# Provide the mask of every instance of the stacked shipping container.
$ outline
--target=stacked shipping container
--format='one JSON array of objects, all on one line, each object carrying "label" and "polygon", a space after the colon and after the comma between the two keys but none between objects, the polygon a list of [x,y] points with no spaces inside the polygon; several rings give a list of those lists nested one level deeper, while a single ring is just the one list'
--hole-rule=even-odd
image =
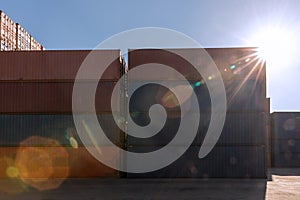
[{"label": "stacked shipping container", "polygon": [[[134,50],[129,52],[129,70],[147,63],[158,63],[170,66],[185,76],[193,87],[198,99],[200,111],[200,119],[198,133],[192,145],[181,158],[166,168],[154,172],[142,174],[127,174],[128,177],[233,177],[245,178],[248,177],[265,178],[266,174],[266,141],[268,112],[267,108],[266,91],[265,67],[264,63],[260,63],[258,58],[254,57],[255,49],[239,48],[233,48],[231,49],[206,49],[216,64],[221,74],[224,81],[227,98],[227,114],[225,124],[220,138],[217,144],[209,155],[202,159],[198,159],[198,153],[201,146],[210,122],[211,110],[211,105],[210,98],[206,84],[200,74],[196,72],[190,64],[181,58],[167,51],[161,50]],[[147,139],[139,139],[134,137],[128,136],[127,141],[127,146],[130,151],[139,152],[148,152],[159,149],[168,144],[176,133],[180,119],[180,108],[177,106],[170,106],[170,95],[168,90],[162,86],[148,84],[135,93],[132,98],[130,106],[130,115],[139,125],[147,125],[149,122],[148,110],[150,105],[157,103],[165,104],[167,110],[168,116],[166,124],[162,130],[156,135]],[[128,79],[128,89],[132,87],[138,82],[143,82],[152,81],[144,77],[139,79]],[[182,84],[179,80],[175,80],[170,73],[168,80],[173,82],[174,87]],[[214,81],[214,75],[212,74],[208,81]],[[205,67],[197,57],[193,58],[199,60],[199,65]],[[193,50],[177,50],[180,51],[189,51],[193,55]],[[167,95],[169,100],[164,100]]]},{"label": "stacked shipping container", "polygon": [[[0,81],[1,104],[0,109],[0,154],[2,157],[6,156],[15,157],[18,150],[18,146],[24,141],[32,136],[36,136],[34,142],[25,145],[34,147],[37,145],[47,146],[40,137],[53,139],[68,152],[69,160],[69,177],[115,177],[119,176],[119,172],[100,163],[90,155],[80,141],[75,128],[72,115],[72,92],[75,77],[79,68],[84,60],[91,51],[11,51],[0,53],[1,70]],[[99,67],[107,67],[101,65],[101,59],[105,59],[113,57],[117,58],[104,73],[99,84],[102,88],[97,90],[96,97],[96,108],[98,119],[110,139],[116,144],[120,144],[120,132],[115,123],[110,110],[110,96],[114,86],[124,72],[124,67],[119,58],[120,52],[116,50],[109,51],[93,51],[97,58],[94,62],[98,61]],[[119,162],[120,157],[118,152],[112,151],[109,146],[104,146],[101,150],[117,162]],[[92,80],[79,80],[83,84],[90,84]],[[6,176],[5,172],[1,172],[0,176]]]},{"label": "stacked shipping container", "polygon": [[[198,133],[190,148],[176,162],[165,168],[152,173],[138,174],[127,174],[128,177],[256,177],[263,178],[266,174],[266,141],[268,113],[266,96],[265,65],[253,56],[254,49],[240,48],[231,49],[206,49],[217,65],[224,81],[228,105],[226,121],[220,138],[216,146],[208,156],[203,159],[198,159],[198,153],[209,124],[211,115],[211,104],[207,86],[203,79],[188,62],[163,50],[135,50],[129,52],[129,70],[146,63],[161,63],[172,67],[184,75],[192,86],[197,97],[201,114]],[[0,52],[0,59],[1,64],[0,73],[0,103],[0,129],[1,137],[0,141],[1,149],[0,155],[8,155],[15,156],[19,144],[27,138],[33,136],[39,136],[54,139],[67,150],[70,162],[70,177],[109,176],[120,176],[119,172],[105,166],[92,157],[84,148],[76,132],[72,117],[72,92],[75,76],[80,66],[90,51],[22,51],[20,52]],[[129,101],[129,109],[130,117],[140,125],[146,125],[149,121],[148,111],[150,106],[155,103],[163,104],[167,108],[168,118],[163,129],[156,135],[150,138],[142,139],[128,136],[125,143],[122,134],[113,119],[110,107],[110,99],[111,93],[116,83],[125,72],[124,62],[116,59],[104,73],[99,84],[102,89],[97,89],[95,102],[98,120],[108,137],[118,146],[125,146],[129,151],[138,152],[149,152],[167,145],[176,133],[180,119],[180,107],[175,102],[167,89],[158,85],[146,85],[138,90]],[[110,51],[95,51],[97,59],[119,58],[120,52],[112,50]],[[102,149],[117,162],[122,162],[119,152],[112,151],[109,146]],[[146,77],[135,80],[128,79],[127,90],[138,82],[149,81]],[[175,86],[183,87],[182,82],[173,78],[171,74],[167,77]],[[120,98],[126,100],[123,86],[121,85]],[[90,84],[92,80],[80,80],[80,84]],[[123,112],[127,111],[126,104],[121,106]],[[35,140],[34,146],[44,140]],[[214,81],[213,74],[208,80]],[[126,127],[130,133],[132,127]],[[199,62],[201,66],[201,60],[195,57]],[[192,54],[195,50],[189,50]],[[186,103],[190,102],[188,97]]]},{"label": "stacked shipping container", "polygon": [[17,37],[16,39],[17,33],[17,28],[15,23],[4,13],[0,10],[0,14],[1,22],[0,26],[1,44],[1,51],[4,50],[16,50],[16,45]]},{"label": "stacked shipping container", "polygon": [[1,51],[6,51],[25,50],[44,50],[43,46],[38,43],[20,24],[16,23],[13,22],[4,12],[0,10],[0,18],[1,24],[0,22],[1,47]]},{"label": "stacked shipping container", "polygon": [[271,114],[272,128],[271,144],[272,146],[272,167],[300,167],[300,113],[294,112],[276,112]]}]

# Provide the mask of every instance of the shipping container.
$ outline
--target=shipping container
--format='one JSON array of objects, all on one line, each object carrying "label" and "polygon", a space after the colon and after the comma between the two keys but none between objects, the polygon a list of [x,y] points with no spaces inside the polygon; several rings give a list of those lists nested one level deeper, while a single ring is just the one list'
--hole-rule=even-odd
[{"label": "shipping container", "polygon": [[[128,172],[127,177],[132,178],[266,178],[265,151],[265,146],[216,146],[204,159],[199,159],[198,156],[200,146],[191,146],[180,158],[170,165],[162,169],[153,172],[137,174]],[[158,147],[129,147],[129,151],[140,152],[151,152]],[[144,163],[133,163],[137,165]]]},{"label": "shipping container", "polygon": [[[61,162],[60,166],[54,165],[51,167],[60,169],[58,173],[53,173],[52,171],[51,177],[54,178],[94,178],[99,177],[112,178],[116,178],[120,176],[119,172],[116,170],[106,166],[97,160],[87,151],[85,147],[71,148],[73,147],[62,147],[67,152],[66,156],[56,160]],[[15,160],[19,160],[18,161],[26,159],[26,153],[30,153],[30,151],[35,149],[35,147],[0,147],[0,178],[9,178],[7,171],[8,167],[14,167]],[[113,148],[109,147],[103,147],[102,152],[116,163],[120,163],[120,153]],[[39,147],[35,152],[34,150],[35,155],[38,152],[44,155],[49,152],[49,148],[53,148],[55,152],[61,152],[55,149],[56,148],[61,150],[61,147],[47,147],[43,148]],[[38,165],[41,163],[25,160],[26,162],[22,165],[25,166],[30,164],[33,165],[38,166],[41,171],[46,164]],[[30,167],[27,172],[28,172],[27,176],[29,179],[38,177],[29,175],[32,171],[38,167]],[[68,171],[68,176],[66,177],[60,173],[62,168]],[[32,158],[39,158],[37,156]],[[18,153],[22,152],[21,155]],[[50,157],[49,159],[54,159]],[[45,160],[42,161],[45,162]]]},{"label": "shipping container", "polygon": [[276,112],[271,114],[271,140],[272,148],[271,146],[272,154],[272,167],[300,167],[300,146],[299,148],[300,140],[300,112]]},{"label": "shipping container", "polygon": [[31,40],[31,36],[20,24],[16,23],[17,27],[17,50],[31,50],[31,43],[30,45]]},{"label": "shipping container", "polygon": [[40,44],[31,36],[30,39],[30,50],[44,50],[43,46]]},{"label": "shipping container", "polygon": [[[44,137],[48,138],[53,139],[63,146],[66,147],[79,146],[83,146],[80,138],[76,130],[73,119],[73,115],[48,115],[50,114],[40,115],[29,114],[27,115],[0,115],[0,146],[19,146],[21,142],[32,136]],[[116,145],[122,146],[124,142],[123,139],[123,135],[118,127],[111,114],[104,114],[98,114],[97,117],[99,123],[109,139]],[[39,145],[39,140],[35,140],[33,144],[29,143],[26,145],[30,146]]]},{"label": "shipping container", "polygon": [[291,153],[300,153],[300,139],[276,139],[278,140],[274,140],[270,141],[272,142],[273,150],[272,148],[273,153],[286,153],[290,152]]},{"label": "shipping container", "polygon": [[20,24],[16,23],[13,22],[4,12],[0,10],[0,31],[1,39],[0,37],[1,45],[1,51],[7,51],[26,50],[44,50],[43,46],[38,43]]},{"label": "shipping container", "polygon": [[[266,124],[266,113],[230,113],[228,112],[226,116],[225,123],[221,134],[217,144],[220,145],[266,145],[267,141],[266,140],[267,135]],[[174,138],[177,133],[181,121],[180,112],[175,117],[175,113],[169,113],[166,123],[160,131],[155,136],[148,138],[138,138],[128,135],[127,140],[127,146],[161,146],[166,145]],[[210,123],[210,119],[211,115],[208,113],[200,113],[200,120],[197,135],[193,142],[193,145],[201,145],[206,134]],[[140,126],[146,125],[151,122],[148,113],[135,112],[131,114],[132,119]],[[129,133],[133,132],[135,129],[129,123],[128,128]],[[186,115],[194,115],[189,113]]]},{"label": "shipping container", "polygon": [[[36,149],[36,152],[47,153],[54,148],[64,149],[67,153],[68,157],[63,159],[68,161],[68,165],[63,165],[69,169],[68,177],[73,178],[102,177],[119,177],[119,172],[116,170],[106,166],[94,158],[86,149],[86,147],[92,147],[92,144],[88,144],[84,147],[75,128],[72,115],[34,115],[0,115],[0,177],[7,178],[6,168],[1,162],[1,158],[5,158],[4,162],[11,160],[13,164],[15,159],[21,157],[18,156],[21,151],[23,156],[27,150],[29,152]],[[111,114],[99,114],[97,117],[100,125],[107,136],[115,145],[119,145],[121,147],[124,142],[122,141],[123,137]],[[118,165],[120,161],[120,154],[118,150],[107,144],[102,144],[98,149],[100,149],[102,154]],[[24,165],[34,165],[39,163],[27,161]],[[50,177],[61,178],[59,173]],[[58,147],[53,147],[53,140]],[[51,140],[51,142],[46,142],[44,141]],[[30,169],[34,169],[34,167],[30,167]],[[92,138],[97,136],[95,134]]]},{"label": "shipping container", "polygon": [[[86,57],[92,52],[90,59],[92,59],[93,69],[101,67],[106,69],[102,76],[103,77],[96,77],[102,80],[118,80],[124,73],[125,67],[123,66],[125,62],[121,62],[119,50],[97,50],[93,51],[89,50],[53,50],[51,51],[26,51],[4,52],[0,52],[0,81],[49,81],[74,80],[79,69]],[[103,64],[111,60],[107,65]],[[90,75],[95,78],[93,74]]]},{"label": "shipping container", "polygon": [[[187,80],[197,80],[201,81],[203,78],[192,65],[190,62],[196,63],[198,66],[209,67],[208,63],[204,63],[206,59],[202,59],[198,56],[208,55],[212,58],[224,80],[239,79],[243,80],[248,79],[257,79],[266,80],[266,74],[265,63],[260,60],[257,56],[257,49],[253,48],[206,48],[207,55],[202,53],[205,50],[195,49],[146,49],[130,50],[129,55],[128,53],[129,70],[144,64],[156,63],[168,66],[174,68],[181,74],[185,76]],[[173,74],[169,74],[165,77],[154,70],[153,71],[149,70],[149,72],[156,74],[156,80],[177,80],[178,78]],[[149,74],[147,73],[138,77],[134,80],[149,80]],[[182,55],[187,55],[193,61],[188,61],[183,58]],[[212,74],[206,79],[213,79],[217,74]]]},{"label": "shipping container", "polygon": [[[221,48],[219,49],[205,49],[210,55],[217,66],[222,77],[224,83],[227,100],[227,109],[231,112],[267,112],[266,89],[266,78],[265,63],[251,62],[252,57],[255,52],[255,48]],[[160,81],[164,82],[168,81],[171,85],[174,83],[174,88],[178,87],[179,81],[175,74],[169,73],[165,75],[158,72],[154,67],[151,72],[151,63],[157,63],[169,66],[175,69],[187,79],[197,95],[200,108],[200,110],[209,111],[211,106],[210,96],[207,86],[210,82],[214,83],[216,75],[213,74],[205,79],[195,70],[191,64],[179,56],[175,54],[177,52],[186,54],[196,60],[192,61],[201,66],[208,67],[208,65],[203,63],[204,61],[197,57],[197,49],[176,49],[170,50],[148,49],[142,49],[138,50],[133,50],[129,52],[129,70],[144,64],[150,64],[147,73],[142,73],[137,77],[132,76],[129,72],[128,79],[128,90],[135,88],[136,84],[144,83],[148,83],[152,81]],[[173,97],[168,99],[176,102],[176,98],[162,87],[158,89],[152,86],[155,84],[149,84],[138,91],[144,95],[139,95],[137,91],[134,97],[143,102],[147,102],[155,96],[157,102],[164,101],[164,96]],[[181,86],[181,93],[188,91]],[[153,72],[153,76],[148,75]],[[137,102],[136,100],[131,102]]]},{"label": "shipping container", "polygon": [[267,120],[266,118],[267,124],[267,134],[266,141],[267,145],[266,152],[267,156],[266,154],[267,161],[266,159],[267,165],[268,166],[266,167],[271,168],[272,164],[272,159],[271,161],[272,153],[272,144],[271,139],[272,141],[271,130],[272,126],[271,125],[271,116],[270,112],[271,108],[271,102],[270,98],[267,98],[266,100],[267,106],[267,110],[266,114]]},{"label": "shipping container", "polygon": [[300,166],[300,153],[294,152],[273,152],[272,161],[272,167],[281,168],[299,168]]},{"label": "shipping container", "polygon": [[1,47],[1,51],[11,51],[16,50],[16,38],[17,34],[16,29],[16,25],[5,13],[0,10],[0,35]]},{"label": "shipping container", "polygon": [[[184,96],[184,105],[193,110],[195,109],[188,105],[199,105],[200,110],[206,112],[211,111],[211,98],[206,84],[200,84],[195,81],[190,81],[188,85],[182,81],[158,81],[158,83],[149,83],[146,81],[128,81],[128,90],[131,95],[130,102],[131,109],[134,110],[143,112],[148,110],[150,105],[157,103],[164,105],[169,111],[180,111],[180,106],[176,95]],[[266,99],[265,84],[260,81],[249,80],[240,85],[242,83],[236,80],[231,82],[229,81],[225,82],[225,88],[227,100],[227,110],[230,112],[268,112]],[[198,100],[195,101],[191,98],[194,92]],[[168,84],[171,88],[166,88],[163,84]],[[175,94],[171,91],[175,91]]]},{"label": "shipping container", "polygon": [[[73,82],[0,82],[0,113],[68,113],[72,113],[72,104]],[[112,92],[115,86],[116,82],[103,81],[98,83],[98,86],[95,97],[95,104],[96,112],[111,112],[111,98]],[[84,95],[77,98],[77,100],[82,102],[82,108],[80,108],[79,112],[88,112],[91,111],[84,106],[88,106],[84,103],[90,97]],[[79,83],[84,87],[88,87],[92,84],[94,85],[95,83],[86,81]]]},{"label": "shipping container", "polygon": [[272,126],[272,140],[283,139],[300,139],[300,113],[298,112],[275,112],[271,114]]}]

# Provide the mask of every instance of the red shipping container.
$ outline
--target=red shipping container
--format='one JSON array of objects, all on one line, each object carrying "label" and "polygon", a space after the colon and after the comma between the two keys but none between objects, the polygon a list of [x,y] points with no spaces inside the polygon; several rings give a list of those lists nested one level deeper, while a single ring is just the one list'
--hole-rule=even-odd
[{"label": "red shipping container", "polygon": [[[2,82],[0,85],[0,113],[72,113],[72,102],[73,82]],[[116,82],[100,82],[95,96],[96,100],[95,106],[98,113],[103,112],[107,112],[111,111],[111,95]],[[85,98],[86,97],[82,97],[81,101],[82,101],[84,106]],[[82,84],[91,84],[91,82],[82,82]],[[83,108],[82,112],[87,112]]]},{"label": "red shipping container", "polygon": [[[45,81],[70,80],[74,80],[81,65],[91,51],[92,50],[54,50],[52,51],[26,51],[4,52],[0,52],[0,81],[36,81],[40,80]],[[107,68],[103,74],[100,80],[119,80],[121,73],[123,67],[120,61],[120,50],[95,50],[93,53],[93,64],[100,67]],[[107,61],[113,60],[109,66],[104,66],[103,62]]]},{"label": "red shipping container", "polygon": [[[266,76],[265,63],[261,61],[257,55],[255,48],[205,48],[206,52],[209,54],[216,65],[224,80],[237,79],[243,80],[248,79],[258,79],[265,80]],[[128,58],[128,66],[129,70],[144,64],[153,63],[157,63],[165,65],[175,69],[181,74],[185,76],[187,80],[203,80],[202,76],[196,70],[189,61],[180,56],[182,53],[186,54],[198,65],[204,68],[209,67],[205,61],[199,57],[199,49],[173,49],[169,50],[157,49],[140,49],[138,50],[130,50]],[[168,74],[168,77],[163,77],[159,72],[153,71],[158,78],[154,80],[179,80],[174,74]],[[149,76],[146,72],[144,76],[137,77],[137,80],[149,80]],[[215,74],[211,74],[210,77],[206,77],[210,80],[214,78]]]}]

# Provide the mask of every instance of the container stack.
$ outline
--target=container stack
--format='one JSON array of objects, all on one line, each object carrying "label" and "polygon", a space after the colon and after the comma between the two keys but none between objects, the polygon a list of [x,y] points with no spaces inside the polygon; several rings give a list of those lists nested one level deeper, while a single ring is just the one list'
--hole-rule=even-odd
[{"label": "container stack", "polygon": [[44,47],[35,40],[20,24],[16,23],[13,22],[4,12],[0,10],[0,21],[1,21],[0,25],[1,45],[1,51],[7,51],[26,50],[44,50]]},{"label": "container stack", "polygon": [[275,112],[271,114],[272,128],[271,142],[272,146],[272,167],[300,167],[300,113],[294,112]]},{"label": "container stack", "polygon": [[[90,154],[82,144],[75,127],[72,114],[72,98],[73,86],[76,75],[82,63],[91,51],[10,51],[0,53],[0,60],[1,64],[0,73],[0,150],[0,162],[6,162],[7,158],[18,161],[22,166],[33,165],[39,165],[38,161],[29,160],[23,161],[24,159],[29,157],[36,158],[40,156],[49,154],[49,149],[55,149],[51,153],[52,156],[56,152],[65,152],[63,158],[53,156],[56,160],[52,162],[57,164],[51,167],[57,168],[59,172],[50,176],[53,177],[64,178],[62,171],[67,172],[68,177],[119,177],[119,172],[104,165],[94,158]],[[100,67],[107,67],[101,65],[101,59],[105,59],[113,57],[117,58],[104,73],[98,85],[102,89],[97,89],[96,96],[96,110],[99,123],[102,125],[105,132],[112,141],[117,144],[123,143],[121,140],[120,130],[115,123],[111,113],[110,98],[113,89],[120,76],[124,74],[124,66],[120,59],[120,52],[117,50],[100,50],[93,53],[98,58],[93,61]],[[119,152],[114,151],[108,146],[102,146],[103,153],[118,162],[120,158]],[[86,80],[79,80],[81,84],[88,84],[96,80],[88,79]],[[6,177],[5,168],[0,173],[0,177]],[[29,166],[29,171],[37,168]],[[90,114],[83,111],[78,114]]]},{"label": "container stack", "polygon": [[[199,159],[198,154],[210,122],[211,112],[211,102],[210,97],[206,83],[201,75],[185,60],[180,57],[165,50],[146,49],[140,50],[134,50],[129,52],[129,71],[144,64],[151,63],[157,63],[169,66],[175,69],[183,75],[188,80],[194,91],[197,97],[200,110],[200,121],[197,136],[188,150],[176,161],[170,165],[158,171],[141,174],[128,173],[127,177],[203,177],[207,178],[211,177],[242,178],[266,178],[266,148],[268,111],[267,107],[266,90],[266,77],[265,64],[261,62],[255,55],[255,49],[251,48],[231,48],[229,49],[206,49],[208,53],[213,59],[217,66],[222,76],[224,82],[227,98],[227,114],[224,127],[216,146],[213,149],[205,158]],[[154,84],[147,84],[135,92],[129,101],[130,108],[129,109],[130,117],[138,124],[142,126],[149,124],[149,109],[151,105],[159,103],[165,107],[168,115],[166,123],[162,130],[156,135],[146,139],[142,139],[130,136],[127,137],[127,147],[129,151],[142,153],[149,152],[162,148],[170,142],[175,135],[180,123],[180,105],[175,104],[177,101],[167,88]],[[129,75],[128,82],[128,88],[134,87],[139,82],[146,82],[153,81],[145,77],[138,79],[130,79]],[[198,59],[199,66],[208,67],[198,58],[192,55],[198,50],[189,49],[182,49],[176,51],[189,51],[190,58]],[[184,88],[181,81],[174,79],[170,73],[167,80],[172,82],[174,86]],[[207,79],[213,83],[215,75],[212,74]],[[188,99],[185,104],[189,104],[190,99]],[[129,125],[128,130],[130,134],[131,128]],[[193,108],[189,111],[192,113]]]},{"label": "container stack", "polygon": [[16,45],[17,37],[16,39],[17,33],[17,29],[16,25],[5,13],[0,10],[0,14],[1,22],[0,26],[1,44],[1,51],[17,50],[16,49]]}]

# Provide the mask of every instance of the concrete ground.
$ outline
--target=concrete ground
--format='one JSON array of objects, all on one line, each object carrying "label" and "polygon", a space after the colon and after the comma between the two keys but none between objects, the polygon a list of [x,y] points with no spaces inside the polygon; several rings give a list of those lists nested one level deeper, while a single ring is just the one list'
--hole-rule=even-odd
[{"label": "concrete ground", "polygon": [[[32,188],[12,188],[16,183],[12,183],[8,180],[4,179],[0,180],[0,199],[7,200],[13,199],[28,200],[55,200],[70,199],[75,200],[122,199],[201,199],[270,199],[274,200],[289,199],[300,199],[300,169],[273,169],[269,171],[269,180],[259,179],[169,179],[71,179],[65,180],[61,186],[57,189],[45,191],[39,191]],[[8,187],[12,190],[7,190]]]}]

